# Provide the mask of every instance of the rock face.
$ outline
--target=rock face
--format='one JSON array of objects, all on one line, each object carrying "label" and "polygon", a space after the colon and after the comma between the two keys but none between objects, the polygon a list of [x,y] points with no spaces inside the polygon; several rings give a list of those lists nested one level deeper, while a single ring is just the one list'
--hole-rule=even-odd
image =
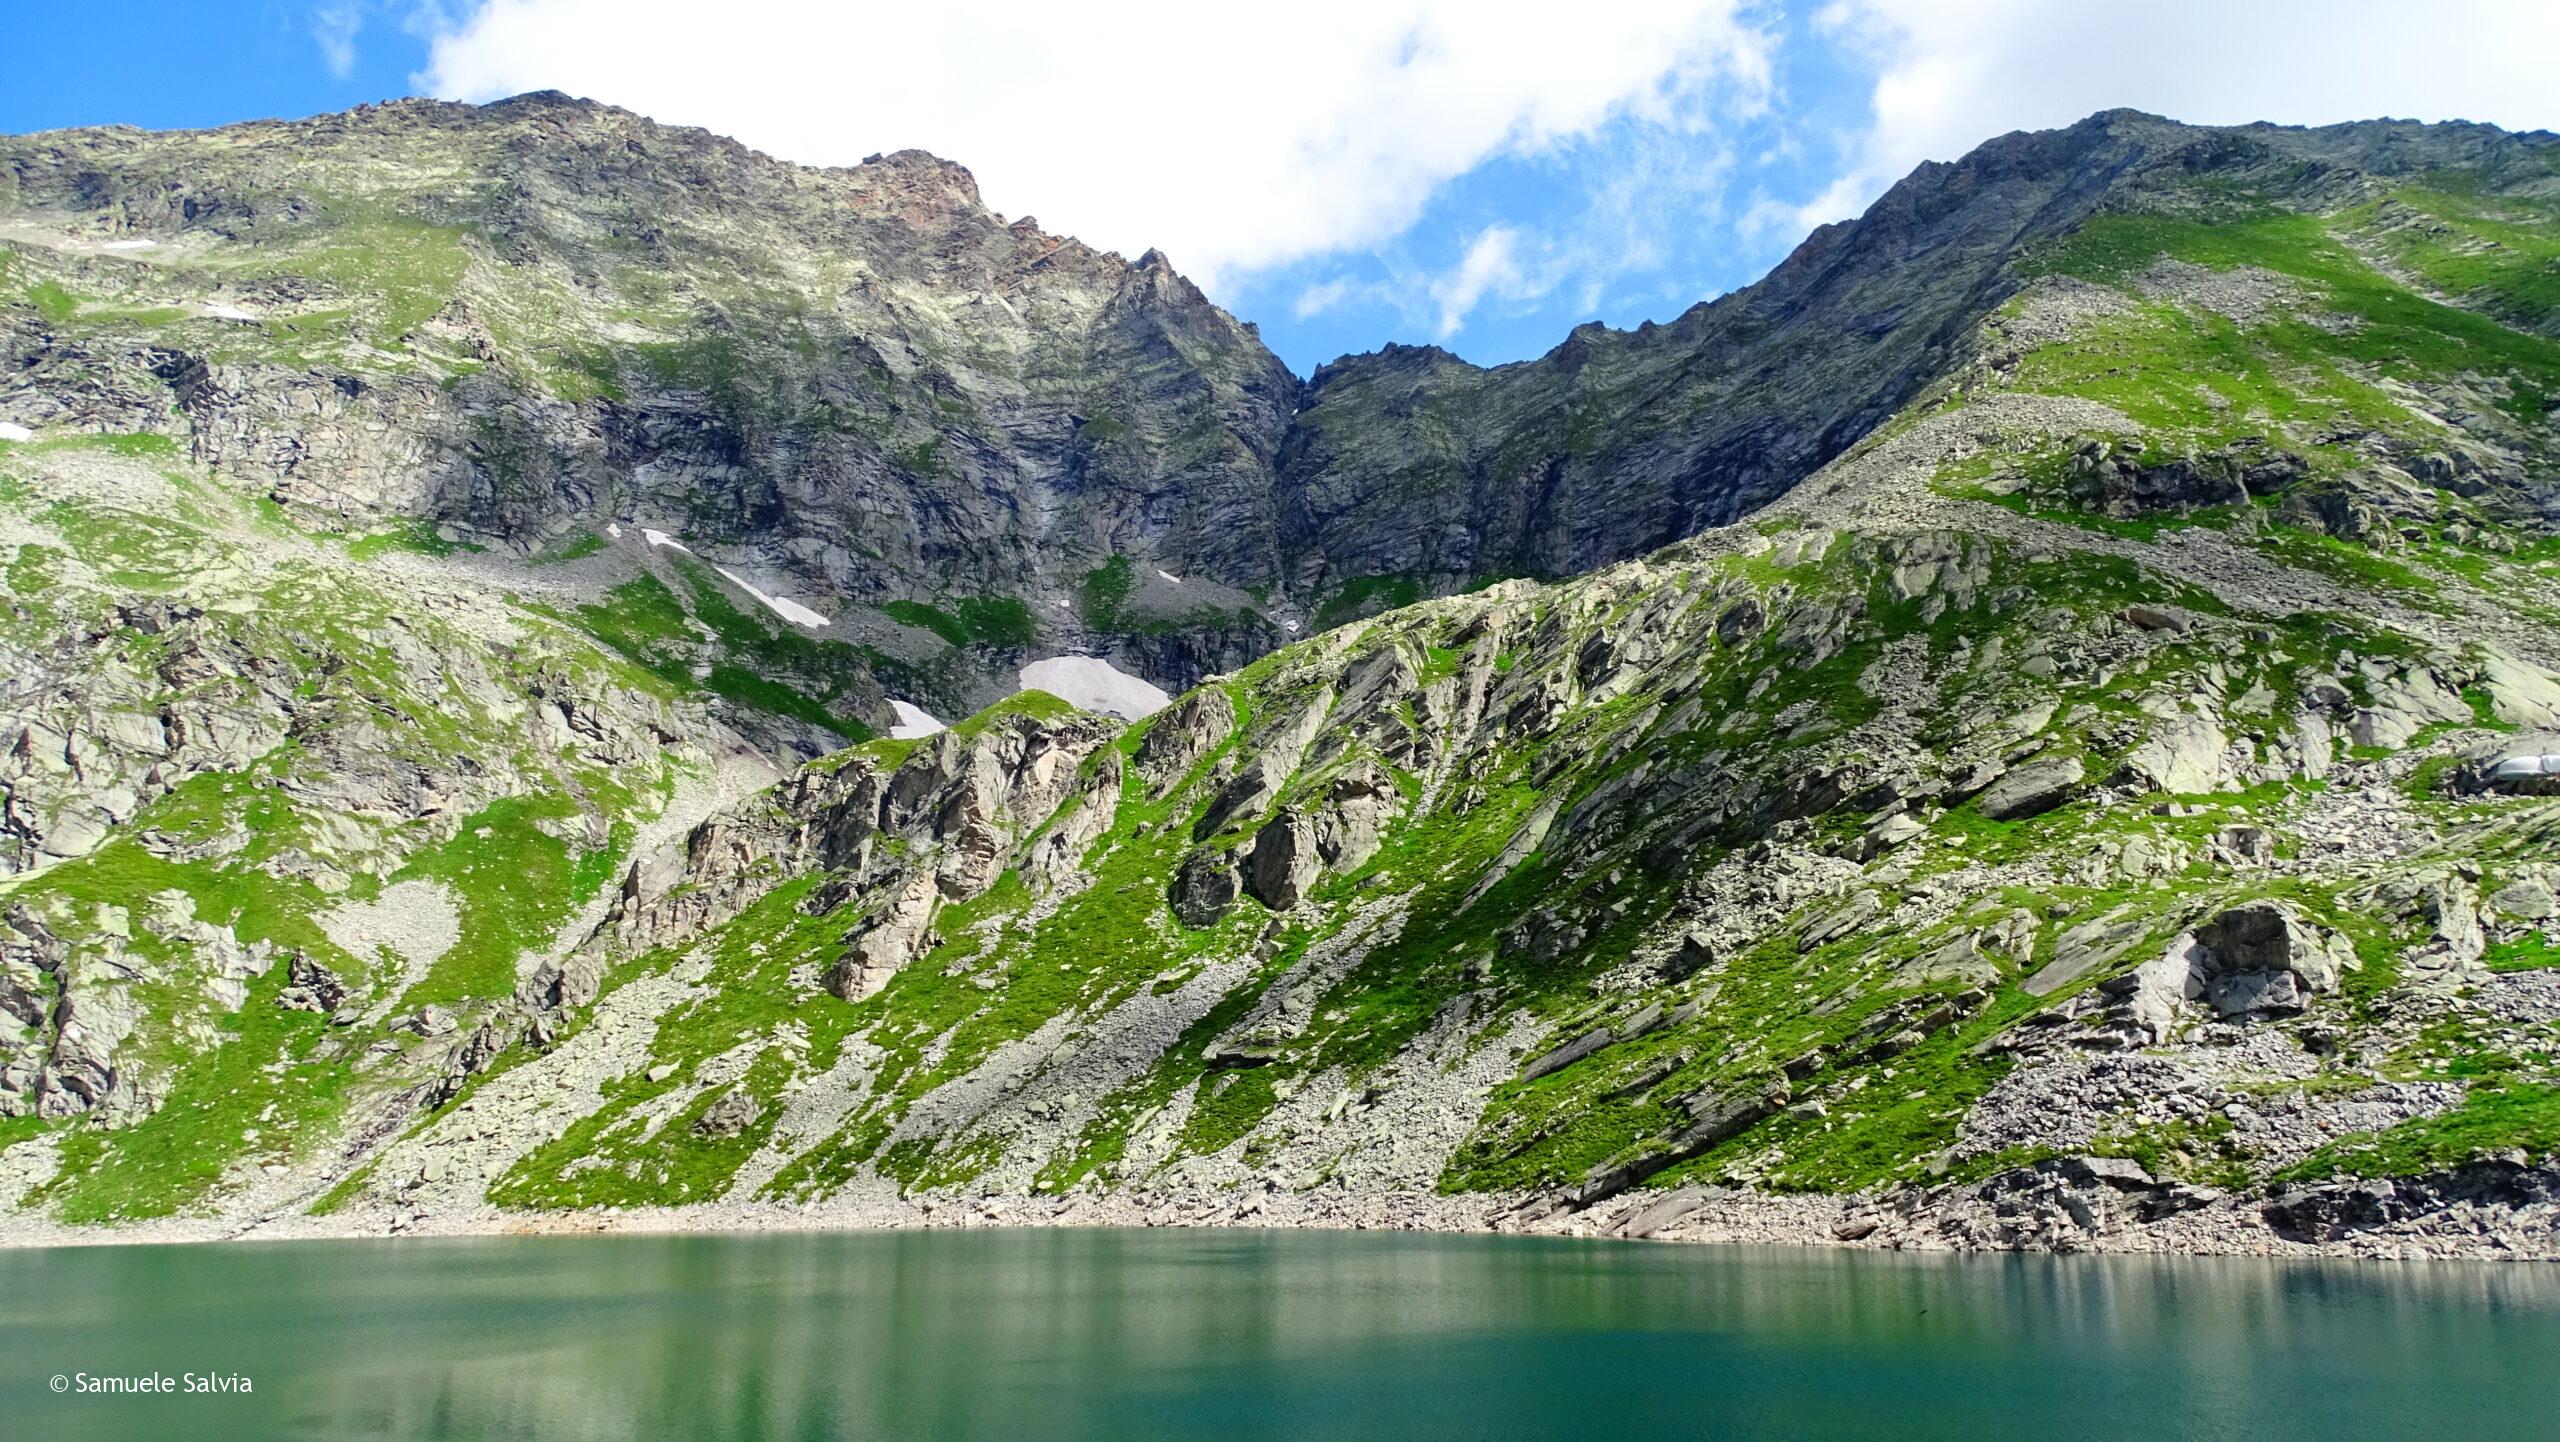
[{"label": "rock face", "polygon": [[2276,902],[2254,902],[2222,912],[2196,932],[2201,952],[2198,970],[2206,1000],[2224,1016],[2298,1012],[2307,1006],[2310,995],[2335,990],[2342,970],[2356,965],[2352,950],[2339,939],[2315,930],[2296,912]]},{"label": "rock face", "polygon": [[2041,814],[2063,804],[2080,785],[2086,771],[2078,757],[2062,757],[2035,761],[2004,772],[1978,795],[1975,803],[1982,814],[1994,820],[2017,820]]},{"label": "rock face", "polygon": [[[330,1205],[370,1226],[520,1210],[972,1203],[1385,1223],[1420,1219],[1684,1236],[1754,1207],[1859,1245],[2547,1250],[2559,829],[2542,785],[2560,707],[2550,515],[2560,514],[2560,347],[2538,266],[2555,141],[2464,126],[2205,131],[2119,113],[1921,170],[1863,220],[1819,232],[1767,282],[1632,336],[1585,329],[1544,360],[1487,373],[1410,350],[1340,362],[1303,388],[1155,256],[1131,264],[986,213],[963,171],[915,154],[808,172],[602,108],[540,96],[478,110],[411,103],[216,138],[84,131],[14,143],[0,172],[0,417],[0,709],[0,1197],[61,1221],[234,1227]],[[1116,673],[1187,684],[1169,705],[1092,715],[1010,679]]]},{"label": "rock face", "polygon": [[1259,830],[1245,866],[1247,892],[1271,910],[1284,912],[1296,906],[1323,871],[1324,862],[1318,853],[1317,828],[1313,819],[1295,810],[1284,810]]},{"label": "rock face", "polygon": [[2042,1162],[1999,1175],[1975,1194],[1991,1213],[1982,1242],[2003,1247],[2061,1251],[2079,1251],[2091,1238],[2157,1220],[2201,1205],[2209,1198],[2199,1191],[2155,1178],[2136,1162],[2117,1158],[2068,1158]]},{"label": "rock face", "polygon": [[1223,919],[1244,891],[1236,860],[1230,854],[1202,851],[1186,859],[1175,878],[1170,898],[1174,914],[1187,926],[1197,929],[1213,926]]},{"label": "rock face", "polygon": [[2531,1169],[2509,1160],[2474,1163],[2441,1175],[2281,1188],[2267,1203],[2262,1213],[2269,1227],[2282,1237],[2310,1241],[2333,1241],[2458,1209],[2488,1214],[2549,1207],[2560,1195],[2560,1178],[2549,1168]]},{"label": "rock face", "polygon": [[1134,758],[1138,774],[1153,792],[1161,792],[1183,778],[1193,767],[1224,744],[1236,724],[1233,702],[1222,687],[1205,687],[1187,695],[1149,729]]},{"label": "rock face", "polygon": [[932,926],[944,905],[980,897],[1015,863],[1029,858],[1026,843],[1074,792],[1081,765],[1114,735],[1110,721],[1033,701],[968,731],[946,729],[889,769],[862,755],[805,769],[781,789],[700,823],[683,841],[681,867],[633,863],[618,901],[588,945],[555,973],[535,978],[532,995],[551,1006],[575,1006],[592,999],[608,944],[643,947],[684,937],[735,916],[783,878],[820,872],[829,879],[803,906],[828,915],[847,908],[859,918],[823,978],[827,989],[848,1002],[872,996],[909,962],[939,944]]},{"label": "rock face", "polygon": [[2513,738],[2501,738],[2478,749],[2463,770],[2467,789],[2515,795],[2543,796],[2560,795],[2560,735],[2540,733]]}]

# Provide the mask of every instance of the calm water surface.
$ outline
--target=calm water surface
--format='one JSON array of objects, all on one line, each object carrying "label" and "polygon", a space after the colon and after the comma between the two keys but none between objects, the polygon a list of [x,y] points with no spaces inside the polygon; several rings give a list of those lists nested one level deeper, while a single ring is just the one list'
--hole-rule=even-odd
[{"label": "calm water surface", "polygon": [[[1470,1237],[1242,1232],[988,1231],[892,1234],[452,1239],[0,1252],[0,1438],[944,1439],[1765,1438],[2305,1439],[2560,1438],[2560,1268],[2127,1259],[1955,1258]],[[52,1374],[246,1374],[251,1394],[120,1397],[53,1393]]]}]

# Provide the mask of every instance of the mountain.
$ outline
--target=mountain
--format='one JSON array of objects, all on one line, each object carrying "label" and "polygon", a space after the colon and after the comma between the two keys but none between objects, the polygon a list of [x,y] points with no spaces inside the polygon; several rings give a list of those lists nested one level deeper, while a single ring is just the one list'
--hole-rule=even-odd
[{"label": "mountain", "polygon": [[[9,669],[0,1191],[25,1229],[119,1223],[148,1236],[529,1224],[556,1211],[685,1206],[700,1220],[983,1216],[1523,1226],[1945,1246],[2560,1254],[2559,908],[2560,546],[2560,139],[2463,126],[2202,129],[2117,111],[1925,168],[1753,287],[1631,335],[1586,328],[1542,360],[1487,371],[1414,349],[1335,362],[1303,387],[1154,257],[1130,265],[985,214],[959,171],[917,155],[819,173],[553,96],[175,136],[90,131],[11,142],[4,415]],[[1080,651],[1189,688],[1165,707],[1099,715],[1008,679],[1016,662]],[[895,699],[988,707],[934,734],[860,739]],[[731,325],[734,361],[651,360]]]},{"label": "mountain", "polygon": [[[1821,227],[1766,279],[1663,324],[1625,333],[1587,324],[1540,360],[1483,371],[1436,350],[1397,348],[1324,367],[1290,442],[1281,531],[1294,555],[1321,555],[1331,575],[1414,577],[1428,594],[1491,577],[1574,575],[1734,521],[1773,500],[1882,424],[1950,370],[1951,354],[2019,292],[2034,268],[2019,264],[2111,213],[2187,212],[2219,195],[2335,213],[2449,173],[2474,178],[2491,192],[2548,196],[2549,137],[2515,137],[2488,127],[2383,123],[2304,130],[2265,126],[2209,130],[2115,110],[2060,131],[2003,136],[1954,164],[1924,164],[1854,221]],[[2560,316],[2528,248],[2508,318],[2550,337]],[[2373,237],[2437,222],[2425,199],[2382,211],[2359,227]]]},{"label": "mountain", "polygon": [[[873,680],[947,715],[1010,693],[1020,661],[1085,650],[1174,688],[1256,657],[1310,626],[1508,577],[1564,578],[1736,519],[1790,488],[1901,408],[2021,283],[2014,261],[2102,212],[2212,183],[2331,209],[2440,171],[2530,187],[2545,150],[2484,126],[2202,130],[2125,112],[1993,142],[1957,164],[1923,166],[1857,221],[1822,229],[1762,283],[1632,334],[1585,326],[1540,361],[1483,371],[1438,351],[1401,348],[1331,364],[1305,385],[1154,253],[1130,263],[987,211],[965,169],[911,151],[840,171],[786,165],[705,133],[546,93],[477,108],[411,100],[320,119],[175,135],[113,129],[30,136],[5,148],[13,284],[36,303],[13,314],[7,410],[31,427],[170,433],[197,463],[275,501],[306,528],[360,532],[426,525],[444,540],[520,554],[579,544],[601,520],[661,529],[763,588],[813,603],[851,649],[788,679],[844,738],[891,724]],[[2549,330],[2551,302],[2522,294],[2522,322]]]},{"label": "mountain", "polygon": [[[725,140],[554,94],[481,107],[406,101],[308,121],[169,135],[115,129],[28,136],[0,148],[15,290],[7,412],[37,429],[148,431],[183,436],[189,459],[318,529],[367,532],[424,524],[445,540],[522,554],[575,545],[605,519],[661,529],[773,591],[816,600],[860,654],[839,659],[945,711],[1010,692],[1011,672],[951,643],[1019,654],[1035,639],[1106,643],[1169,680],[1270,649],[1283,635],[1244,588],[1267,588],[1278,572],[1269,474],[1300,387],[1258,340],[1152,254],[1130,263],[986,210],[966,170],[913,151],[834,171],[784,165]],[[857,729],[891,721],[874,690],[813,672],[803,688]]]}]

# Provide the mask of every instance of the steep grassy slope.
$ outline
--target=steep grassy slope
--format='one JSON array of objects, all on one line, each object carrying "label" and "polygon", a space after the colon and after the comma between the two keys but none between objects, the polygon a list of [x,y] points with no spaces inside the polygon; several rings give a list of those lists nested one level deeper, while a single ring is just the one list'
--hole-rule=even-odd
[{"label": "steep grassy slope", "polygon": [[[2374,1063],[2395,1083],[2515,1047],[2527,1069],[2549,1063],[2550,1027],[2483,1024],[2456,1058],[2422,1057],[2382,1019],[2411,1001],[2431,934],[2417,910],[2430,884],[2502,885],[2555,823],[2544,802],[2443,800],[2392,746],[2346,762],[2304,755],[2305,728],[2387,708],[2408,694],[2479,689],[2484,714],[2430,727],[2416,754],[2439,754],[2501,728],[2499,707],[2534,707],[2549,683],[2334,612],[2272,623],[2126,561],[1934,532],[1882,542],[1793,530],[1734,555],[1533,593],[1436,604],[1257,667],[1229,685],[1238,727],[1184,742],[1200,759],[1158,787],[1131,767],[1069,893],[1012,874],[938,918],[937,937],[877,994],[848,1006],[816,976],[863,921],[862,889],[826,908],[794,880],[706,939],[636,955],[618,978],[691,965],[701,999],[677,1010],[594,1118],[516,1161],[491,1195],[513,1205],[690,1201],[732,1189],[805,1200],[875,1173],[901,1184],[1048,1188],[1271,1176],[1292,1184],[1570,1185],[1674,1150],[1702,1104],[1789,1074],[1801,1102],[1684,1165],[1783,1187],[1850,1188],[2020,1160],[2021,1148],[1964,1148],[1968,1110],[2019,1063],[1990,1042],[2102,1022],[2101,984],[2229,903],[2276,896],[2355,945],[2356,967],[2285,1036],[2344,1026],[2369,1048],[2260,1079],[2269,1094],[2317,1094]],[[1269,868],[1246,862],[1248,895],[1196,930],[1167,909],[1188,852],[1244,756],[1272,754],[1308,705],[1327,708],[1319,741],[1259,817],[1208,832],[1198,851],[1259,853],[1262,833],[1340,814],[1344,779],[1376,766],[1394,782],[1381,844],[1277,912],[1254,898]],[[1974,777],[2008,757],[2012,774],[2061,763],[2075,776],[2032,815],[1986,815]],[[2334,809],[2369,805],[2425,813],[2450,839],[2386,816],[2370,856],[2324,857],[2310,833]],[[2200,724],[2217,738],[2168,797],[2139,772],[2167,766],[2161,738]],[[751,1136],[692,1126],[732,1085],[753,1098]],[[2173,606],[2192,629],[2149,632],[2124,617]],[[1179,711],[1101,753],[1135,761]],[[1627,1035],[1558,1066],[1553,1042]],[[1768,623],[1727,639],[1716,622],[1759,606]],[[2483,981],[2473,952],[2429,991]],[[2346,680],[2378,706],[2309,701]]]}]

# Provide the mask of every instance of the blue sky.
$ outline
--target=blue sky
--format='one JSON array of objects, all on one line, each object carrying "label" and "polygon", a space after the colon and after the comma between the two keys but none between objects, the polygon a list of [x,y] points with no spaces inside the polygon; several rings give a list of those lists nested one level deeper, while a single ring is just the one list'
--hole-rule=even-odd
[{"label": "blue sky", "polygon": [[966,7],[809,0],[125,0],[113,5],[11,5],[0,19],[0,45],[54,62],[20,67],[0,97],[0,131],[119,122],[166,128],[315,113],[409,93],[478,100],[550,86],[722,132],[792,160],[831,165],[914,144],[972,167],[991,206],[1129,255],[1159,246],[1298,370],[1391,341],[1437,343],[1486,365],[1543,353],[1578,323],[1661,320],[1763,274],[1816,223],[1853,214],[1920,159],[1953,158],[1988,137],[2124,104],[2204,122],[2316,123],[2384,114],[2560,129],[2560,91],[2540,69],[2560,48],[2560,8],[2542,0],[2243,0],[1819,0],[1614,0],[1576,10],[1507,0],[1303,0],[1288,16],[1166,0],[1079,6],[992,0]]}]

